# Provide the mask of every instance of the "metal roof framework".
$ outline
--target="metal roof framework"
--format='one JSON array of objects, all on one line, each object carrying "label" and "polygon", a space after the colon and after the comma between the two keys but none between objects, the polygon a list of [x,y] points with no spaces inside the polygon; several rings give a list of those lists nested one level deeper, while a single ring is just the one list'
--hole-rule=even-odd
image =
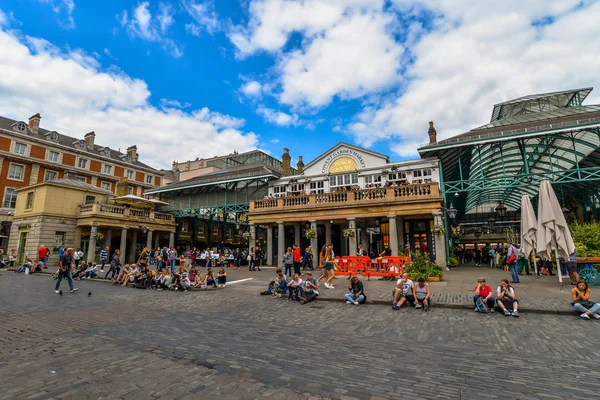
[{"label": "metal roof framework", "polygon": [[591,88],[529,96],[495,106],[490,124],[454,138],[423,147],[419,151],[422,156],[437,155],[440,161],[441,188],[447,202],[457,208],[459,216],[501,203],[514,210],[520,209],[520,200],[522,193],[537,197],[540,181],[545,178],[550,179],[563,205],[580,207],[587,219],[592,212],[597,220],[600,201],[600,105],[582,106],[581,102],[590,92]]}]

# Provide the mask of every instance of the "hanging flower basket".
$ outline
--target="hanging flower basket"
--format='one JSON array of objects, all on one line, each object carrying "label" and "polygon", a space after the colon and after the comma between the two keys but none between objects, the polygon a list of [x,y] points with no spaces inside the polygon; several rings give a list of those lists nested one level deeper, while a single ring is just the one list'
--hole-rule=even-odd
[{"label": "hanging flower basket", "polygon": [[357,236],[356,235],[356,231],[353,229],[344,229],[343,234],[345,238],[349,238]]},{"label": "hanging flower basket", "polygon": [[100,242],[104,240],[104,235],[101,233],[97,233],[94,237],[94,238],[96,242]]},{"label": "hanging flower basket", "polygon": [[316,238],[317,234],[318,233],[314,230],[310,229],[306,229],[305,232],[305,237],[308,239],[312,239]]},{"label": "hanging flower basket", "polygon": [[433,228],[433,233],[437,235],[443,235],[445,232],[445,230],[443,226],[439,225],[435,225]]}]

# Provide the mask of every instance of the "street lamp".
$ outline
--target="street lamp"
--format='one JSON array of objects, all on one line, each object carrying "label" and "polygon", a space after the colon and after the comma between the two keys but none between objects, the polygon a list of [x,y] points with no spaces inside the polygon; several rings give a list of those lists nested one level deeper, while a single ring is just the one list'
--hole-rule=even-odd
[{"label": "street lamp", "polygon": [[482,234],[483,231],[482,230],[480,227],[478,227],[474,230],[474,234],[476,238],[479,238]]},{"label": "street lamp", "polygon": [[451,203],[449,208],[444,210],[447,212],[449,219],[450,217],[453,221],[454,220],[457,214],[457,209],[455,209]]},{"label": "street lamp", "polygon": [[507,207],[502,204],[502,202],[500,202],[498,206],[495,209],[495,211],[500,218],[502,218],[504,217],[507,210]]}]

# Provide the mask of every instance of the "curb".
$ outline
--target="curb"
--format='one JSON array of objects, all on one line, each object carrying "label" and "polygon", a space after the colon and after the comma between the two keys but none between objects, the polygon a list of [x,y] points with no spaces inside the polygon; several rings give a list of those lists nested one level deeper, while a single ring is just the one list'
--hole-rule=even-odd
[{"label": "curb", "polygon": [[[574,310],[549,310],[521,307],[519,311],[527,313],[546,315],[568,315],[572,316],[578,313]],[[435,303],[433,308],[464,310],[473,310],[473,306],[469,304],[451,303]],[[391,301],[376,299],[374,300],[367,300],[366,304],[383,306],[382,305],[391,307]],[[341,298],[333,298],[319,297],[318,301],[335,302],[340,302],[345,303],[345,299]],[[108,280],[95,278],[90,279],[86,279],[86,281],[108,283],[113,284],[112,280]],[[51,276],[54,272],[42,271],[32,275],[46,275]]]}]

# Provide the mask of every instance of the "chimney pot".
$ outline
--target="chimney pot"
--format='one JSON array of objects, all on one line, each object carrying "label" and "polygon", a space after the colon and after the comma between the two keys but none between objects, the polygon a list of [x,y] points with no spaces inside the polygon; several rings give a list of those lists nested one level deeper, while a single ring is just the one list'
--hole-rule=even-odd
[{"label": "chimney pot", "polygon": [[29,127],[33,133],[38,133],[39,129],[39,126],[41,117],[39,113],[37,113],[29,118]]},{"label": "chimney pot", "polygon": [[95,141],[95,132],[93,131],[89,132],[84,135],[84,139],[88,148],[89,149],[93,149]]},{"label": "chimney pot", "polygon": [[299,156],[298,159],[297,166],[298,174],[301,175],[304,173],[304,169],[303,156]]},{"label": "chimney pot", "polygon": [[127,153],[134,161],[138,161],[138,158],[139,156],[137,152],[137,147],[138,146],[134,145],[127,148]]},{"label": "chimney pot", "polygon": [[285,176],[290,176],[291,174],[291,159],[288,148],[284,148],[284,152],[282,156],[282,175]]}]

